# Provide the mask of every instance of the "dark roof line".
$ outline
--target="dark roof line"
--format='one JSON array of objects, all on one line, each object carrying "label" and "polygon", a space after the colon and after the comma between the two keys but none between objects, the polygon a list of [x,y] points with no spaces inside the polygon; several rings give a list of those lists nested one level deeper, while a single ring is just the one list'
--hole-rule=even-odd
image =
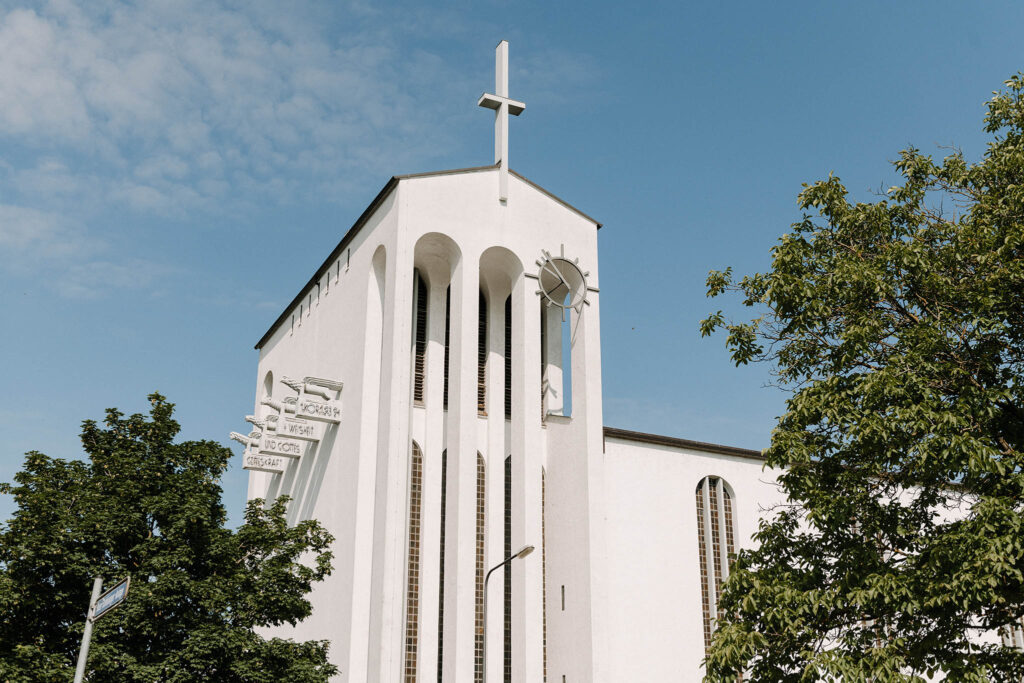
[{"label": "dark roof line", "polygon": [[288,315],[302,299],[314,284],[318,283],[321,277],[352,241],[369,218],[397,185],[400,178],[392,177],[385,185],[352,226],[314,274],[282,312],[256,344],[254,348],[258,350],[267,342],[274,332],[286,319]]},{"label": "dark roof line", "polygon": [[[371,216],[401,180],[481,172],[495,169],[498,165],[490,165],[457,169],[392,176],[347,232],[318,269],[268,329],[256,344],[254,348],[258,350],[267,342],[277,328],[286,320],[288,315],[301,301],[308,291],[312,288],[352,241]],[[599,230],[603,225],[586,214],[513,170],[509,169],[510,173],[537,190],[595,224]]]},{"label": "dark roof line", "polygon": [[567,208],[578,214],[585,219],[595,224],[596,228],[599,229],[604,225],[571,204],[525,177],[513,170],[509,169],[510,174],[516,177],[548,197],[561,204]]},{"label": "dark roof line", "polygon": [[652,434],[626,430],[609,427],[604,427],[604,438],[614,438],[665,446],[683,448],[726,455],[730,455],[763,461],[764,457],[760,451],[736,447]]}]

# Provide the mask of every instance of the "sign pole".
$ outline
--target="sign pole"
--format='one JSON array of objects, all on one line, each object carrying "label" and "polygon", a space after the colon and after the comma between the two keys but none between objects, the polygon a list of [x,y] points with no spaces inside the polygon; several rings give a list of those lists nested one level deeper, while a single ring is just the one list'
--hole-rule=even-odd
[{"label": "sign pole", "polygon": [[102,577],[96,577],[94,580],[90,602],[79,655],[74,679],[74,683],[82,683],[84,676],[87,658],[91,639],[93,620],[93,613],[102,588],[103,581]]}]

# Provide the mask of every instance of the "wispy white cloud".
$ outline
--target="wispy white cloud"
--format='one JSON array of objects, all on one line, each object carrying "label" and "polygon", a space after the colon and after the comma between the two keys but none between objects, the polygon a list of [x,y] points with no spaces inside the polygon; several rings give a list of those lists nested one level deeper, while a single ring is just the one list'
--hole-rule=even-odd
[{"label": "wispy white cloud", "polygon": [[0,248],[8,252],[32,252],[42,248],[47,249],[56,256],[62,256],[72,252],[79,247],[77,237],[60,214],[42,211],[28,207],[9,205],[0,205]]},{"label": "wispy white cloud", "polygon": [[[238,9],[216,2],[143,3],[54,1],[0,13],[0,197],[0,253],[17,258],[16,273],[59,272],[54,289],[69,297],[93,296],[127,286],[144,287],[166,272],[146,259],[133,258],[111,234],[113,223],[127,231],[148,217],[184,218],[250,211],[259,204],[341,199],[352,177],[380,176],[411,169],[452,142],[427,133],[444,113],[418,111],[418,87],[457,87],[458,74],[446,73],[432,85],[414,77],[422,68],[445,70],[438,56],[405,53],[395,33],[381,20],[373,28],[328,36],[318,24],[318,14],[339,10],[313,7],[304,15],[283,10],[274,3],[257,3]],[[356,6],[350,13],[362,23],[374,13]]]},{"label": "wispy white cloud", "polygon": [[384,21],[375,30],[328,37],[309,20],[281,22],[283,12],[272,13],[265,7],[243,12],[212,3],[145,3],[138,5],[97,2],[82,6],[63,0],[35,9],[15,9],[0,18],[0,137],[15,138],[24,149],[41,150],[64,144],[92,157],[90,162],[111,177],[125,175],[160,181],[128,190],[119,182],[107,187],[110,199],[156,211],[167,201],[169,184],[199,188],[189,199],[198,205],[211,198],[202,188],[220,191],[224,178],[243,192],[261,193],[271,181],[285,203],[335,185],[347,175],[410,166],[450,146],[452,141],[437,138],[445,112],[420,107],[426,88],[455,87],[461,76],[437,56],[420,50],[407,51]]},{"label": "wispy white cloud", "polygon": [[169,273],[168,268],[150,261],[134,259],[114,261],[96,260],[72,264],[62,276],[54,280],[54,288],[58,293],[71,298],[96,298],[115,291],[127,289],[145,289]]},{"label": "wispy white cloud", "polygon": [[148,287],[171,272],[169,267],[145,259],[117,258],[108,244],[85,229],[83,225],[61,212],[40,210],[29,207],[0,204],[0,254],[6,274],[38,277],[42,287],[68,298],[96,298],[124,288]]},{"label": "wispy white cloud", "polygon": [[[424,170],[462,145],[459,122],[476,116],[472,100],[485,84],[473,82],[464,65],[451,62],[451,43],[476,44],[479,35],[457,12],[413,7],[397,12],[370,3],[303,4],[301,13],[263,0],[243,4],[194,0],[136,3],[107,0],[52,0],[0,13],[0,179],[6,209],[5,246],[34,244],[32,262],[51,262],[73,232],[84,252],[100,254],[95,267],[80,258],[74,262],[76,285],[61,290],[68,295],[116,287],[130,278],[117,275],[120,250],[111,246],[109,225],[132,226],[154,217],[208,224],[218,216],[251,215],[267,206],[347,201],[367,178],[382,179],[394,173]],[[518,72],[555,91],[553,79],[588,79],[587,59],[552,51],[523,62]],[[431,43],[409,38],[430,34]],[[488,160],[486,150],[470,159]]]}]

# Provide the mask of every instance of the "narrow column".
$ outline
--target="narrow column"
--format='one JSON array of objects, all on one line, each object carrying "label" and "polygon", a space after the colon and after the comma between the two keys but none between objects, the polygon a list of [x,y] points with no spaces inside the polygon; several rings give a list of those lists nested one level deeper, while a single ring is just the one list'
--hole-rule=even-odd
[{"label": "narrow column", "polygon": [[425,413],[424,470],[422,536],[420,641],[417,680],[427,681],[435,677],[437,669],[440,556],[440,513],[442,452],[444,448],[444,420],[443,399],[446,290],[449,281],[448,274],[430,272],[428,276],[427,343],[424,400]]},{"label": "narrow column", "polygon": [[454,270],[451,291],[449,384],[449,407],[447,415],[447,451],[446,540],[444,643],[443,676],[445,681],[471,681],[473,676],[474,612],[475,486],[476,479],[477,351],[478,301],[479,296],[478,255],[464,252]]},{"label": "narrow column", "polygon": [[[487,396],[488,416],[487,472],[487,526],[485,571],[504,560],[504,461],[509,452],[505,412],[505,302],[509,294],[508,289],[492,287],[490,292],[488,326],[488,371]],[[503,572],[499,570],[491,578],[488,607],[487,627],[488,679],[501,681],[504,618],[503,601]]]},{"label": "narrow column", "polygon": [[412,342],[412,321],[413,261],[410,247],[400,244],[392,250],[396,257],[387,269],[385,295],[377,460],[375,513],[371,599],[376,605],[371,607],[368,651],[368,681],[396,681],[401,676],[404,647],[404,602],[406,581],[408,469],[411,447],[409,427],[411,407],[411,377],[410,346]]},{"label": "narrow column", "polygon": [[[540,304],[535,282],[520,275],[513,287],[512,298],[512,367],[513,397],[511,431],[512,475],[512,553],[527,544],[539,547],[541,542],[541,506],[540,483],[541,463]],[[517,683],[536,682],[543,678],[542,603],[542,564],[539,552],[513,562],[512,603],[512,679]]]},{"label": "narrow column", "polygon": [[[572,337],[571,365],[573,430],[581,449],[574,464],[580,477],[581,499],[586,502],[580,511],[583,516],[581,532],[586,534],[587,561],[580,566],[586,571],[584,588],[590,628],[586,645],[593,668],[588,678],[596,682],[606,681],[608,668],[606,660],[609,650],[607,639],[608,620],[613,616],[606,613],[606,559],[604,520],[605,509],[603,494],[605,482],[604,471],[600,339],[600,305],[598,292],[594,291],[588,294],[589,306],[585,306],[580,313],[572,311],[570,325]],[[591,268],[596,272],[596,253],[591,259]]]},{"label": "narrow column", "polygon": [[385,277],[388,265],[384,248],[380,247],[375,254],[367,279],[366,309],[363,356],[364,360],[358,404],[359,418],[355,448],[357,474],[354,488],[356,492],[352,564],[351,606],[352,614],[346,671],[352,680],[368,680],[368,659],[372,652],[369,636],[374,563],[374,525],[378,430],[381,378],[381,358],[384,318]]}]

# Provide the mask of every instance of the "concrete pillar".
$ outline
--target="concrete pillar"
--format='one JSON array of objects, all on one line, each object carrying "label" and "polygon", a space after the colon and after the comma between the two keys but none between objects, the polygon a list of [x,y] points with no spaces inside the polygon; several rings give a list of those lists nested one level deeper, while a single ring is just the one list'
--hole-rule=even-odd
[{"label": "concrete pillar", "polygon": [[[505,302],[510,293],[508,286],[492,285],[488,293],[488,377],[487,381],[488,439],[486,456],[487,468],[486,482],[487,528],[484,572],[504,560],[504,461],[509,452],[505,413]],[[488,602],[487,646],[489,679],[501,681],[504,619],[503,602],[503,572],[498,570],[491,578]]]},{"label": "concrete pillar", "polygon": [[479,283],[478,254],[464,252],[454,269],[451,290],[449,389],[449,407],[447,415],[447,451],[446,541],[444,645],[443,676],[445,681],[472,681],[475,609],[474,611],[475,486],[477,463],[476,423],[477,419],[477,338]]},{"label": "concrete pillar", "polygon": [[378,425],[379,415],[386,278],[388,265],[386,249],[382,245],[375,252],[367,279],[366,314],[364,323],[363,372],[361,381],[359,430],[356,443],[357,463],[354,532],[353,536],[351,601],[352,611],[347,666],[344,670],[349,681],[368,680],[369,633],[372,581],[374,565],[373,549],[375,541],[374,526]]},{"label": "concrete pillar", "polygon": [[395,681],[401,677],[404,649],[404,611],[405,606],[409,461],[411,452],[410,432],[411,396],[412,391],[410,353],[412,335],[413,247],[400,237],[389,251],[395,255],[388,265],[386,276],[378,432],[375,515],[367,680],[372,681]]},{"label": "concrete pillar", "polygon": [[[540,548],[541,542],[541,506],[540,483],[542,460],[540,358],[540,300],[536,292],[536,281],[520,275],[513,286],[512,297],[512,367],[513,399],[511,429],[512,475],[512,553],[527,544]],[[542,681],[542,566],[540,553],[536,552],[526,558],[515,560],[512,565],[512,679],[517,683]]]},{"label": "concrete pillar", "polygon": [[425,277],[428,284],[426,367],[424,393],[425,422],[422,524],[422,534],[419,647],[418,666],[418,680],[430,680],[436,676],[437,667],[440,557],[440,516],[442,469],[442,453],[444,449],[444,419],[443,400],[446,294],[450,273],[432,269]]},{"label": "concrete pillar", "polygon": [[579,532],[587,550],[587,561],[579,566],[583,573],[580,577],[585,595],[590,629],[584,633],[588,640],[580,645],[589,651],[593,681],[606,681],[607,669],[604,659],[609,651],[606,641],[608,624],[606,582],[604,511],[603,431],[599,310],[598,292],[589,292],[590,305],[584,307],[581,313],[572,312],[570,331],[572,338],[572,426],[576,442],[581,446],[576,453],[578,460],[572,465],[577,474],[576,499],[584,503],[580,507]]}]

